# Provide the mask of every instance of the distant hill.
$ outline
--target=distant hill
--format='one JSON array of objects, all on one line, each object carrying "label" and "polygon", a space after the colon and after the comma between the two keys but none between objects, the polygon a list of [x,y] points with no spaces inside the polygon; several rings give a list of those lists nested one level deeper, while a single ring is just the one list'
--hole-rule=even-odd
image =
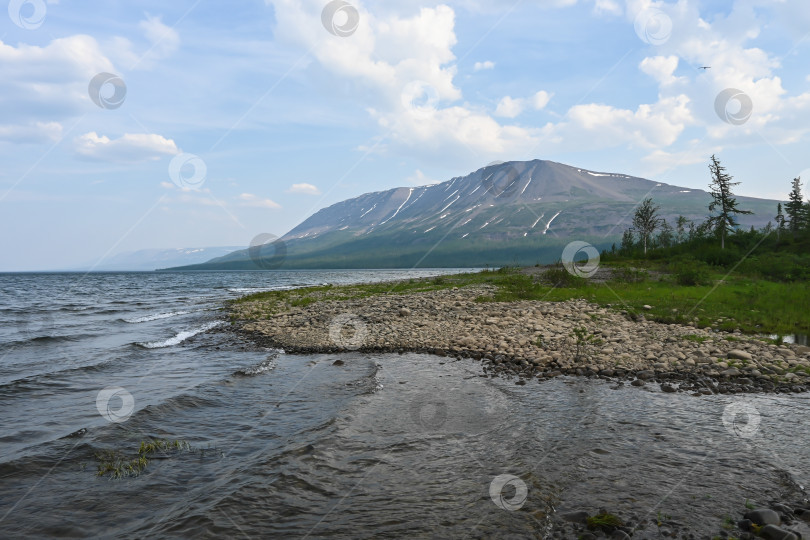
[{"label": "distant hill", "polygon": [[224,246],[222,247],[187,248],[159,249],[148,249],[122,253],[106,259],[94,268],[92,264],[85,265],[81,270],[108,271],[150,271],[171,266],[178,266],[198,264],[203,263],[214,258],[220,257],[245,248],[241,246]]},{"label": "distant hill", "polygon": [[[430,186],[398,188],[367,194],[338,203],[317,212],[283,237],[287,252],[282,268],[341,268],[446,267],[547,263],[558,259],[564,246],[572,240],[584,240],[602,249],[618,243],[624,230],[630,226],[634,205],[646,196],[651,196],[661,207],[662,215],[673,225],[678,214],[697,221],[705,220],[710,196],[706,191],[683,188],[623,174],[591,171],[550,161],[536,160],[492,164],[468,175]],[[777,201],[738,196],[740,208],[753,210],[755,215],[739,217],[742,226],[764,226],[775,215]],[[169,270],[256,269],[246,249],[199,264]]]}]

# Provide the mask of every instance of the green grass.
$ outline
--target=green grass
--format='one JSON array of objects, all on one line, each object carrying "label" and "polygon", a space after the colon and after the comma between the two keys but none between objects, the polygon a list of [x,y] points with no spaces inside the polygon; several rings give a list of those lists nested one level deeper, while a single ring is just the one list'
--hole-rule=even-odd
[{"label": "green grass", "polygon": [[[752,276],[713,274],[710,285],[679,285],[665,264],[646,261],[632,261],[633,267],[646,267],[659,275],[653,279],[625,281],[620,271],[615,278],[603,283],[580,278],[560,279],[559,267],[553,265],[542,275],[527,275],[514,268],[388,283],[312,287],[292,290],[263,292],[241,298],[232,302],[237,312],[234,317],[252,320],[267,318],[296,306],[306,306],[318,301],[339,301],[376,296],[424,292],[476,285],[492,285],[495,289],[492,295],[481,295],[475,300],[483,302],[507,302],[523,300],[554,301],[584,299],[600,305],[626,311],[634,319],[643,314],[647,319],[665,323],[695,323],[699,328],[712,327],[727,331],[738,329],[745,333],[789,335],[810,333],[810,284],[805,282],[775,282]],[[617,264],[619,269],[626,268],[627,260]],[[700,341],[706,339],[696,336],[691,340]],[[643,309],[644,304],[651,306],[650,310]],[[549,272],[557,279],[548,279]]]},{"label": "green grass", "polygon": [[139,476],[148,465],[150,461],[149,456],[159,453],[170,454],[192,449],[188,442],[179,440],[171,441],[163,439],[154,439],[147,441],[141,441],[137,454],[135,457],[126,456],[118,449],[113,450],[107,449],[96,452],[95,456],[97,460],[97,476],[103,476],[108,475],[113,479]]},{"label": "green grass", "polygon": [[608,513],[604,513],[586,518],[586,523],[589,529],[609,530],[615,527],[619,527],[623,525],[623,522],[615,515]]}]

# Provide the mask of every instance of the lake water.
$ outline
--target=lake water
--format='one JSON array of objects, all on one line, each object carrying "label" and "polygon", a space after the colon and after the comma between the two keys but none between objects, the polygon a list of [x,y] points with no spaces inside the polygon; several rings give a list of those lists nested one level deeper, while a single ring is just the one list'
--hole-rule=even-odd
[{"label": "lake water", "polygon": [[[426,538],[543,537],[562,511],[605,508],[637,522],[665,514],[698,534],[716,534],[727,515],[738,519],[746,501],[800,500],[810,479],[810,399],[805,395],[712,396],[700,398],[596,380],[565,378],[518,387],[512,380],[484,377],[477,361],[408,354],[289,355],[255,346],[230,332],[222,308],[224,300],[255,291],[323,283],[343,283],[434,275],[453,271],[237,272],[170,274],[3,274],[0,284],[0,537],[133,537]],[[190,450],[157,452],[138,477],[97,477],[98,455],[114,451],[129,459],[135,457],[141,442],[155,439],[186,440]],[[646,527],[633,538],[657,538],[657,529]],[[748,413],[747,422],[728,414],[736,410]]]}]

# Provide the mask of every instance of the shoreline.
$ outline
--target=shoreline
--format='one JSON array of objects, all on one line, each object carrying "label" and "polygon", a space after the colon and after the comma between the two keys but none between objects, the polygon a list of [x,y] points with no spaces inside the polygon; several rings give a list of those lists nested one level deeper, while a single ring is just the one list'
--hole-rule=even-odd
[{"label": "shoreline", "polygon": [[228,306],[235,330],[263,346],[283,349],[290,354],[358,352],[393,353],[411,352],[478,360],[485,376],[516,377],[515,384],[525,384],[534,379],[540,382],[562,375],[597,377],[640,386],[658,384],[663,392],[688,392],[696,396],[751,392],[796,393],[810,390],[810,347],[790,344],[775,345],[755,336],[697,328],[693,325],[669,324],[650,321],[639,315],[580,300],[557,301],[522,300],[507,302],[492,302],[496,287],[484,283],[458,287],[410,291],[403,294],[384,291],[352,298],[352,286],[287,290],[283,296],[264,298],[247,297]]}]

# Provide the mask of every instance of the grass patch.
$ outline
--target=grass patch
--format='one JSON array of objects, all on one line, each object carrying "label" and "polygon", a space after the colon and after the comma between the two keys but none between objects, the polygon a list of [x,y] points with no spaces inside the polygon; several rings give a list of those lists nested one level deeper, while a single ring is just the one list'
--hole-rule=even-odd
[{"label": "grass patch", "polygon": [[615,515],[608,513],[604,513],[586,518],[586,523],[588,528],[601,530],[608,532],[616,527],[622,526],[623,522]]},{"label": "grass patch", "polygon": [[141,441],[136,457],[125,456],[120,450],[103,450],[96,452],[95,456],[98,462],[97,469],[97,476],[103,476],[108,475],[113,479],[139,476],[148,465],[150,461],[150,457],[159,452],[163,454],[172,454],[192,449],[188,442],[179,440],[171,441],[163,439]]}]

